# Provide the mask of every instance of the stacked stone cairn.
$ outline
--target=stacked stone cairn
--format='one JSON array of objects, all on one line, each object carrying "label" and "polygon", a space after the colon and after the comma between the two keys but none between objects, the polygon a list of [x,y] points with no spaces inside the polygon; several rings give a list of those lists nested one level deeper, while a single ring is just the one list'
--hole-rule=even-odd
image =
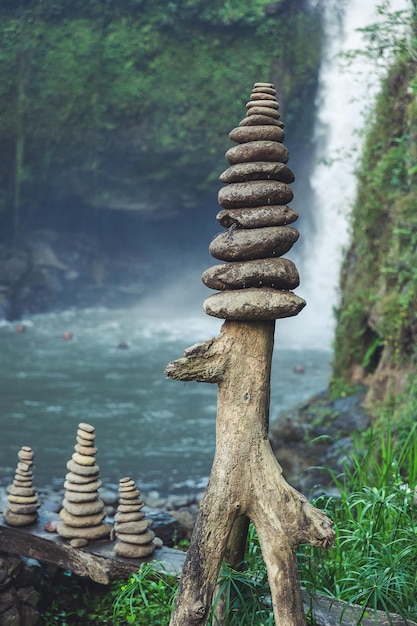
[{"label": "stacked stone cairn", "polygon": [[206,269],[201,278],[207,287],[220,291],[205,299],[204,312],[215,317],[232,320],[261,320],[282,318],[296,315],[305,305],[305,301],[290,291],[299,285],[299,275],[292,261],[280,257],[289,251],[300,235],[295,228],[289,225],[297,219],[297,213],[286,204],[294,198],[289,184],[294,181],[294,175],[286,165],[289,157],[288,151],[284,144],[284,125],[280,120],[279,106],[274,85],[270,83],[255,83],[247,107],[246,117],[229,133],[229,138],[237,144],[229,149],[225,156],[230,165],[220,176],[220,180],[227,184],[219,190],[218,201],[223,208],[217,215],[218,222],[227,229],[215,237],[208,248],[213,257],[227,263]]},{"label": "stacked stone cairn", "polygon": [[104,503],[99,497],[99,490],[101,483],[99,476],[99,467],[96,463],[95,430],[93,426],[81,422],[78,427],[75,448],[72,458],[66,463],[68,471],[64,485],[65,491],[63,506],[60,512],[61,521],[57,527],[57,532],[62,538],[70,540],[70,544],[74,547],[82,547],[93,541],[105,538],[110,534],[112,526],[103,522],[106,514],[104,510]]},{"label": "stacked stone cairn", "polygon": [[125,477],[119,480],[119,502],[117,512],[115,516],[115,524],[114,528],[117,540],[114,547],[114,551],[117,555],[130,558],[142,558],[151,555],[156,548],[162,546],[162,542],[149,527],[151,526],[152,520],[145,519],[145,515],[142,511],[144,504],[141,498],[140,492],[135,483],[130,477]]},{"label": "stacked stone cairn", "polygon": [[32,449],[28,446],[22,446],[18,453],[18,462],[13,483],[8,488],[8,506],[4,513],[4,518],[7,523],[12,526],[25,526],[34,523],[38,518],[38,509],[40,505],[33,483],[33,474],[34,454]]}]

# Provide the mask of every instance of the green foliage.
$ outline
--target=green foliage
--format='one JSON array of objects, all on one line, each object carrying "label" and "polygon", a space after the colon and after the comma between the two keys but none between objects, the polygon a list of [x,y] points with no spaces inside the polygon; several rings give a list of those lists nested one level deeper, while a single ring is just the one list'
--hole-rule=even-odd
[{"label": "green foliage", "polygon": [[41,625],[46,626],[81,626],[87,623],[91,626],[100,626],[104,624],[115,626],[112,617],[112,605],[113,599],[120,586],[120,582],[116,582],[106,589],[101,585],[92,582],[87,579],[82,579],[67,571],[59,570],[52,582],[52,589],[46,589],[43,594],[44,605],[41,609]]},{"label": "green foliage", "polygon": [[417,482],[417,428],[415,424],[398,448],[389,429],[381,438],[371,437],[364,452],[362,447],[348,458],[343,476],[332,476],[340,492],[338,497],[320,497],[314,504],[323,509],[334,520],[336,535],[335,545],[327,553],[308,546],[302,546],[300,550],[300,575],[302,583],[309,592],[320,592],[362,607],[362,616],[371,614],[377,610],[398,613],[406,619],[417,619],[417,605],[415,595],[417,576],[415,565],[417,557],[416,535],[417,531],[417,510],[413,503],[413,492]]},{"label": "green foliage", "polygon": [[[85,201],[88,190],[96,189],[93,205],[100,206],[109,187],[118,188],[133,180],[144,196],[175,192],[191,194],[209,189],[223,168],[228,131],[244,116],[244,105],[254,80],[271,80],[275,82],[288,111],[288,123],[297,116],[306,123],[294,127],[294,140],[309,129],[310,116],[303,111],[305,99],[314,92],[321,53],[321,33],[319,12],[305,13],[300,10],[301,3],[291,3],[282,21],[280,14],[266,15],[267,0],[246,1],[160,0],[96,1],[28,0],[20,4],[4,2],[0,8],[0,35],[2,39],[0,54],[0,102],[2,109],[0,120],[0,176],[4,207],[10,206],[18,193],[22,205],[41,206],[46,192],[62,195],[78,193]],[[19,163],[9,156],[16,154],[19,141],[22,148]],[[68,175],[76,175],[76,184],[67,183]]]},{"label": "green foliage", "polygon": [[168,625],[178,585],[177,579],[164,572],[158,572],[152,563],[142,563],[138,572],[132,575],[126,583],[122,585],[113,605],[113,614],[114,624],[134,624],[138,626],[147,626],[151,624],[157,626],[163,626]]}]

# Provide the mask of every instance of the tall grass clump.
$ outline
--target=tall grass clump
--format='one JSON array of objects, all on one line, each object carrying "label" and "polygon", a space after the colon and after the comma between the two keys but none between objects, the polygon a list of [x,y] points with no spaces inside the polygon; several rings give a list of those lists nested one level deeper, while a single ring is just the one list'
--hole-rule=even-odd
[{"label": "tall grass clump", "polygon": [[398,614],[407,619],[417,620],[417,509],[414,490],[417,484],[417,426],[416,423],[398,446],[390,430],[376,438],[371,436],[364,450],[353,452],[346,461],[343,474],[339,476],[332,476],[339,493],[337,497],[322,496],[314,501],[315,505],[325,510],[334,521],[336,534],[334,545],[327,553],[308,546],[301,546],[299,558],[301,583],[309,593],[319,592],[362,607],[362,614],[358,622],[366,613],[376,615],[377,610]]}]

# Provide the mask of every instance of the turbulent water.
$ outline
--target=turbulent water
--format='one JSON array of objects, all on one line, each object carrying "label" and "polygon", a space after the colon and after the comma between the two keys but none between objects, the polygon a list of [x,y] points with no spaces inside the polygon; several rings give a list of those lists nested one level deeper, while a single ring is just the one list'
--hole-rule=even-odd
[{"label": "turbulent water", "polygon": [[[78,422],[84,421],[96,426],[97,459],[104,483],[115,484],[121,476],[132,475],[143,490],[157,489],[161,494],[178,493],[204,487],[211,467],[214,449],[217,386],[203,383],[184,383],[166,379],[163,372],[168,362],[182,356],[184,349],[218,334],[222,322],[207,317],[203,312],[192,317],[180,316],[168,320],[166,315],[139,309],[108,310],[104,308],[36,316],[22,322],[26,332],[17,332],[15,324],[3,324],[0,328],[1,363],[0,368],[1,391],[0,400],[0,483],[5,484],[12,479],[17,460],[18,449],[23,445],[30,445],[35,451],[35,481],[38,487],[61,485],[66,472],[66,463],[73,452]],[[304,349],[286,335],[286,319],[277,322],[272,381],[271,417],[326,388],[329,375],[329,351],[316,348]],[[304,374],[292,370],[300,364],[305,368]],[[74,337],[67,342],[63,337],[68,330]],[[127,344],[127,350],[117,347],[123,342]]]}]

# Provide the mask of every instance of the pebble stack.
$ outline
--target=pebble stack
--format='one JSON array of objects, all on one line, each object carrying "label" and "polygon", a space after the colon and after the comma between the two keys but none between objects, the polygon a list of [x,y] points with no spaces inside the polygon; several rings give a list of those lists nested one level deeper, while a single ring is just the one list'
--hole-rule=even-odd
[{"label": "pebble stack", "polygon": [[114,551],[117,555],[130,558],[142,558],[151,555],[156,548],[161,546],[162,542],[149,527],[153,521],[145,519],[145,515],[142,511],[144,504],[142,501],[140,493],[134,481],[130,477],[126,477],[119,480],[119,502],[117,512],[115,516],[115,524],[114,528],[116,536],[118,540],[115,544]]},{"label": "pebble stack", "polygon": [[33,474],[34,454],[32,449],[28,446],[23,446],[18,453],[18,462],[13,483],[8,488],[8,505],[3,517],[7,523],[12,526],[25,526],[35,522],[38,518],[38,509],[40,505],[33,483]]},{"label": "pebble stack", "polygon": [[280,257],[289,251],[298,238],[299,232],[291,225],[298,217],[297,213],[286,204],[294,198],[289,184],[294,181],[294,175],[286,164],[289,157],[288,151],[284,144],[284,125],[280,120],[279,106],[274,85],[270,83],[255,83],[247,106],[247,114],[237,127],[230,132],[229,138],[238,145],[230,148],[224,156],[231,166],[219,177],[226,185],[219,190],[218,199],[222,209],[217,216],[218,222],[227,229],[215,237],[208,248],[213,257],[227,263],[208,268],[202,275],[203,284],[220,292],[205,299],[204,309],[207,314],[223,319],[238,320],[249,320],[274,319],[296,315],[305,305],[305,301],[290,291],[299,285],[299,275],[292,261]]},{"label": "pebble stack", "polygon": [[57,532],[62,538],[69,539],[72,547],[83,547],[89,542],[107,537],[112,529],[111,525],[103,523],[106,514],[104,510],[104,502],[100,499],[98,490],[101,485],[99,478],[99,467],[96,463],[95,430],[93,426],[81,422],[78,427],[75,448],[72,458],[67,463],[68,472],[64,483],[65,495],[63,502],[63,507],[60,512],[61,521],[57,527]]}]

